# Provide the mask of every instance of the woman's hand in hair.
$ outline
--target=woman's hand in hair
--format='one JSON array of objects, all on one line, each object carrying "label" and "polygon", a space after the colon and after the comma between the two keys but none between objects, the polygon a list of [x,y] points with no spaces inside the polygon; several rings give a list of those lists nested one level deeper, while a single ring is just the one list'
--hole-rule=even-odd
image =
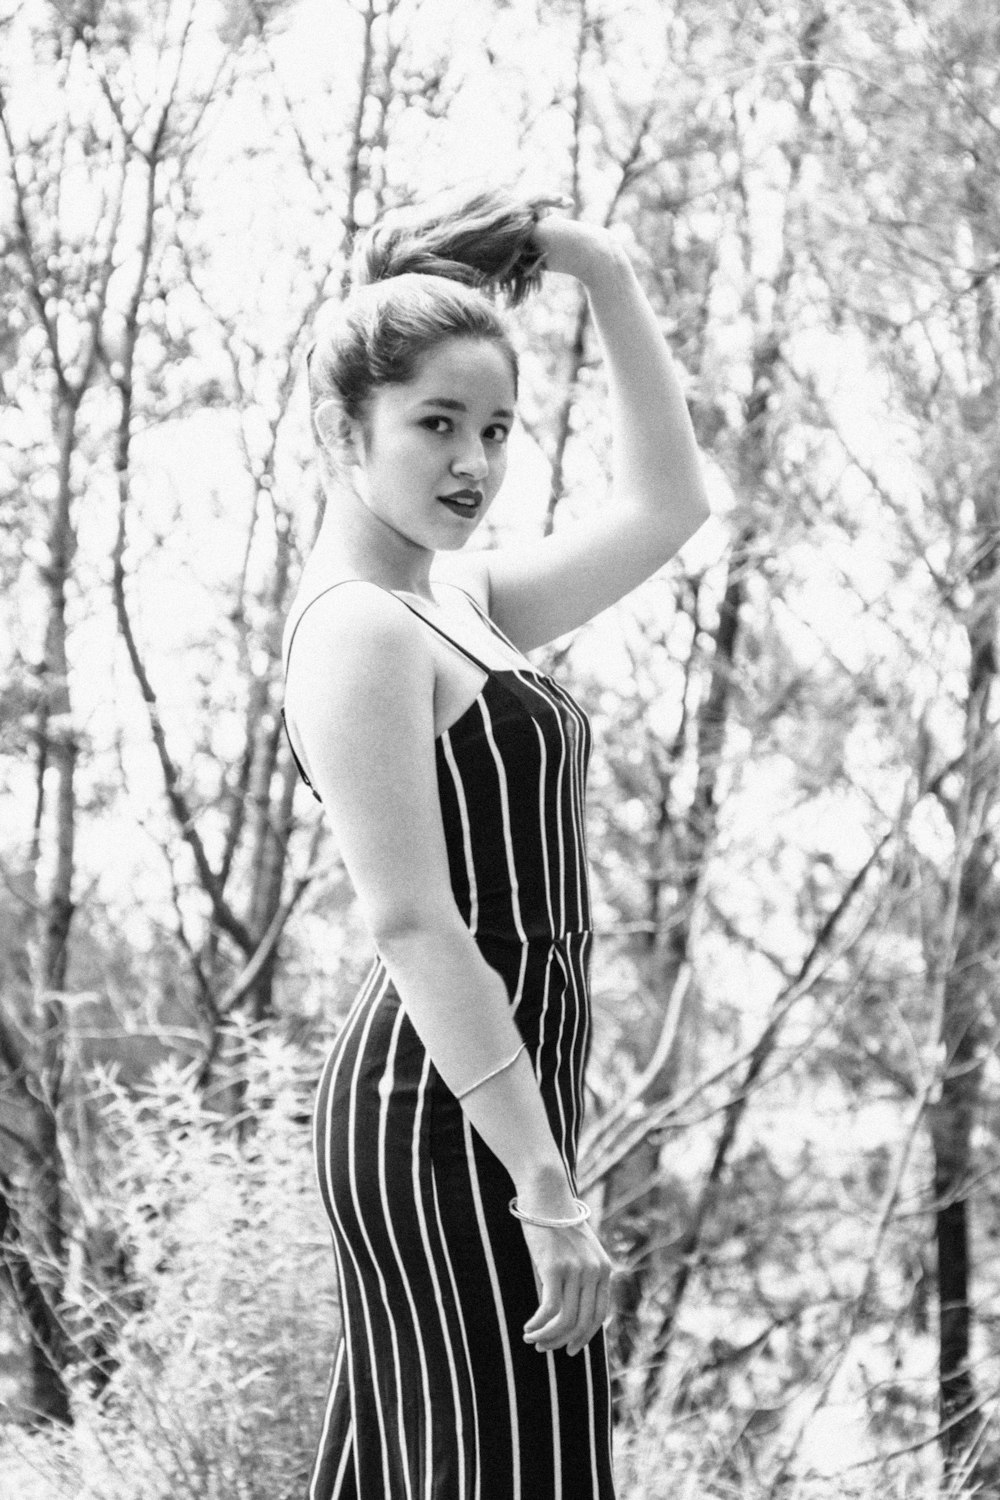
[{"label": "woman's hand in hair", "polygon": [[544,270],[571,275],[587,286],[610,270],[628,261],[625,251],[613,233],[603,226],[574,219],[558,212],[549,212],[539,219],[533,238],[544,255]]}]

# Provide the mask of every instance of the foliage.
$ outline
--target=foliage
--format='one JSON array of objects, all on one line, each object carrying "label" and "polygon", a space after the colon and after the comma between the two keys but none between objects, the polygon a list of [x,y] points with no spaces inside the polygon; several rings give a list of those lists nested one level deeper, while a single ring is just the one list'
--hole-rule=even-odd
[{"label": "foliage", "polygon": [[[316,1059],[268,1031],[252,1035],[242,1029],[228,1038],[231,1056],[209,1098],[198,1086],[192,1070],[163,1063],[137,1094],[107,1076],[95,1080],[90,1099],[100,1119],[100,1155],[73,1174],[84,1211],[64,1310],[91,1354],[72,1373],[74,1425],[33,1435],[8,1432],[3,1491],[30,1500],[290,1500],[304,1491],[337,1324],[332,1282],[332,1257],[309,1166],[308,1117]],[[658,1500],[664,1493],[717,1500],[760,1500],[772,1493],[757,1466],[746,1413],[733,1406],[731,1393],[698,1405],[681,1389],[643,1421],[619,1432],[617,1458],[622,1500]],[[890,1477],[872,1465],[853,1481],[804,1476],[789,1492],[790,1500],[919,1500],[936,1493],[932,1470],[918,1453]]]},{"label": "foliage", "polygon": [[314,1190],[308,1143],[309,1098],[315,1065],[275,1034],[253,1036],[244,1031],[229,1038],[233,1053],[210,1096],[198,1087],[194,1071],[163,1063],[135,1095],[108,1077],[96,1084],[90,1099],[101,1132],[98,1159],[80,1163],[81,1224],[63,1311],[91,1358],[72,1371],[73,1426],[36,1439],[14,1440],[19,1500],[154,1500],[161,1498],[272,1500],[303,1491],[336,1337],[332,1255]]}]

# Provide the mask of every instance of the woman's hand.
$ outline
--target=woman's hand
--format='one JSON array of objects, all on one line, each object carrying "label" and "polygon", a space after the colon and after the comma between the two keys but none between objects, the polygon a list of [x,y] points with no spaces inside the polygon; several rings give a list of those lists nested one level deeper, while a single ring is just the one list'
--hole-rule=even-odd
[{"label": "woman's hand", "polygon": [[586,286],[610,268],[627,264],[627,256],[614,235],[606,227],[577,220],[559,213],[549,212],[540,218],[534,233],[534,240],[543,252],[545,270],[574,276]]},{"label": "woman's hand", "polygon": [[572,1229],[554,1229],[521,1223],[541,1291],[540,1306],[524,1327],[524,1339],[542,1353],[564,1347],[569,1355],[576,1355],[600,1329],[609,1314],[611,1261],[588,1223]]}]

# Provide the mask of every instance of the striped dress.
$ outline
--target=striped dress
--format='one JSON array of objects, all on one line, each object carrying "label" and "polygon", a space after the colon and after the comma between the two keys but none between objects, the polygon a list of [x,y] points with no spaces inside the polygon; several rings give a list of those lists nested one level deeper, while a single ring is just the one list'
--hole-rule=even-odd
[{"label": "striped dress", "polygon": [[[542,1354],[523,1341],[523,1326],[539,1305],[534,1275],[521,1228],[508,1209],[513,1181],[472,1127],[425,1051],[380,958],[376,958],[322,1070],[314,1121],[317,1174],[336,1254],[343,1326],[308,1500],[613,1500],[609,1390],[603,1333],[572,1359],[564,1350]],[[555,1140],[573,1179],[589,1036],[588,964],[591,934],[584,832],[584,783],[591,740],[586,716],[566,691],[531,667],[489,668],[413,606],[406,606],[487,675],[472,706],[436,741],[437,776],[454,898],[484,958],[505,980],[514,1018],[536,1073]]]}]

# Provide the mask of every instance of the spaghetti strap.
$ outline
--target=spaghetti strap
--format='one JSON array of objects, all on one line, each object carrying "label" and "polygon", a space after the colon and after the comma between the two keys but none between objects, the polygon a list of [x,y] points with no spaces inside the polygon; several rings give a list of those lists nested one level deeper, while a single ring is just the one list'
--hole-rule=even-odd
[{"label": "spaghetti strap", "polygon": [[[312,605],[334,589],[350,583],[368,584],[384,593],[390,594],[432,629],[443,639],[489,676],[495,669],[485,663],[472,651],[445,631],[422,611],[412,604],[400,593],[366,579],[350,578],[328,585],[309,598],[299,611],[287,643],[284,669],[286,677],[293,642],[302,618]],[[475,601],[471,595],[466,595],[475,606]]]},{"label": "spaghetti strap", "polygon": [[[289,635],[285,651],[284,672],[286,680],[293,642],[303,616],[317,601],[336,588],[348,583],[368,583],[395,598],[432,629],[453,648],[459,652],[489,677],[493,674],[494,670],[481,661],[478,656],[452,637],[426,615],[398,593],[367,580],[355,578],[339,580],[325,587],[309,598],[299,611]],[[285,734],[299,775],[317,801],[323,802],[309,778],[293,744],[285,711],[283,706],[280,711]],[[471,595],[466,595],[475,604]]]},{"label": "spaghetti strap", "polygon": [[476,612],[495,636],[514,652],[518,656],[523,659],[523,653],[506,635],[473,595],[458,585],[452,585],[461,591],[471,602]]},{"label": "spaghetti strap", "polygon": [[281,721],[292,757],[300,778],[311,793],[314,799],[322,804],[322,799],[312,783],[296,751],[292,739],[283,705],[280,710]]},{"label": "spaghetti strap", "polygon": [[485,663],[474,653],[444,630],[425,614],[398,594],[394,594],[412,613],[422,620],[450,645],[457,650],[489,676],[496,670]]}]

